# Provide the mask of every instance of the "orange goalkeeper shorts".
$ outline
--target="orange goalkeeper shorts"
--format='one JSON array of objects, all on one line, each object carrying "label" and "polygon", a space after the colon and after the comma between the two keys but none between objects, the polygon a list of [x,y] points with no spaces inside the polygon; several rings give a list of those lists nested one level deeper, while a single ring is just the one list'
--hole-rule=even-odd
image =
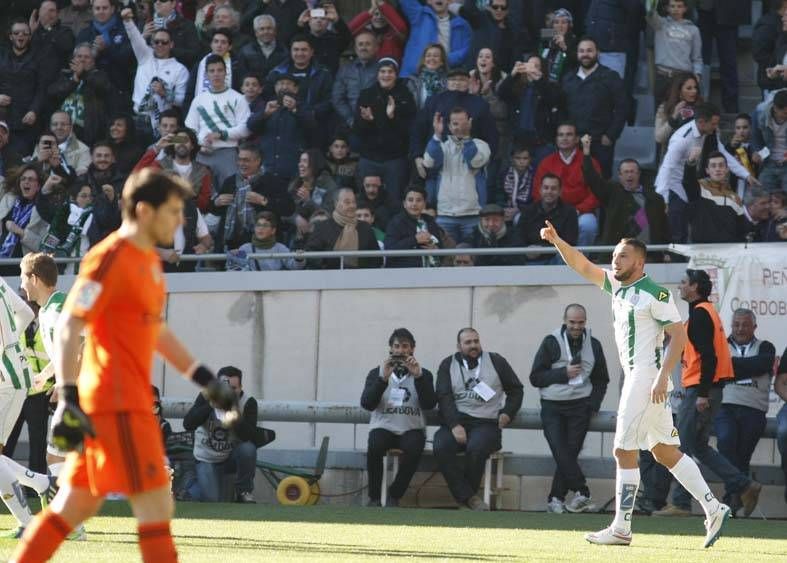
[{"label": "orange goalkeeper shorts", "polygon": [[120,493],[130,496],[170,485],[170,479],[164,467],[165,454],[160,426],[152,413],[132,412],[96,413],[90,416],[97,438],[86,437],[82,453],[70,453],[60,477],[62,485],[66,483],[77,488],[88,488],[94,496],[104,496],[110,493]]}]

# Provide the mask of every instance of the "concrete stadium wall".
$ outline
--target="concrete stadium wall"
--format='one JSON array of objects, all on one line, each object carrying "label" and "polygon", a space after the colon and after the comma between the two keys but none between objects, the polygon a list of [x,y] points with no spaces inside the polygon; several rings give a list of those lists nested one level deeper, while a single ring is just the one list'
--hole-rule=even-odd
[{"label": "concrete stadium wall", "polygon": [[[611,379],[601,410],[615,410],[619,397],[621,373],[612,331],[609,298],[564,267],[529,267],[521,268],[491,268],[305,272],[243,272],[177,275],[168,277],[167,323],[193,351],[214,368],[231,363],[244,371],[244,389],[258,398],[277,400],[358,401],[368,372],[387,356],[387,340],[393,328],[408,327],[417,339],[416,355],[423,366],[435,373],[440,361],[454,352],[457,329],[471,325],[479,330],[484,349],[501,353],[508,359],[525,386],[525,407],[538,408],[538,392],[527,381],[533,358],[542,338],[560,324],[564,306],[574,301],[587,307],[590,330],[603,344]],[[331,436],[331,450],[366,450],[367,425],[288,423],[266,423],[278,433],[272,449],[305,449],[317,447],[323,436]],[[548,478],[506,476],[505,508],[542,509],[548,486]],[[550,455],[541,430],[504,430],[504,450],[526,455]],[[154,369],[154,381],[168,398],[195,398],[196,389],[158,361]],[[365,472],[346,468],[326,472],[323,490],[347,491],[365,483]],[[612,434],[589,432],[581,458],[611,458]],[[649,268],[650,276],[674,290],[685,265],[655,265]],[[779,465],[779,455],[773,439],[762,439],[754,455],[753,465]],[[431,479],[419,496],[420,501],[451,505],[441,478]],[[613,481],[598,479],[599,496],[612,497]],[[259,478],[258,496],[273,499],[271,488]],[[763,335],[783,350],[786,335]],[[425,481],[429,474],[418,474],[414,483]],[[326,502],[347,502],[352,496]],[[684,317],[688,307],[678,302]],[[768,516],[780,515],[775,507]],[[63,288],[72,280],[63,277]]]}]

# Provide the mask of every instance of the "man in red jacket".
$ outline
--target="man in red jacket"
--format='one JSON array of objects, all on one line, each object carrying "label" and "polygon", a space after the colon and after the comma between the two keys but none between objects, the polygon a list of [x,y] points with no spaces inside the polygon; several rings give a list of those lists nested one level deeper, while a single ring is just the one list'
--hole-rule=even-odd
[{"label": "man in red jacket", "polygon": [[[598,231],[598,221],[595,211],[601,205],[584,179],[582,168],[583,154],[578,150],[579,140],[576,125],[570,122],[565,122],[558,125],[556,139],[557,151],[542,160],[537,169],[534,181],[534,186],[540,186],[543,178],[547,174],[553,174],[560,178],[562,186],[561,200],[577,208],[579,232],[577,246],[586,246],[594,244]],[[592,162],[596,172],[601,173],[601,167],[594,157]],[[534,200],[539,201],[540,195],[537,190],[534,194]]]}]

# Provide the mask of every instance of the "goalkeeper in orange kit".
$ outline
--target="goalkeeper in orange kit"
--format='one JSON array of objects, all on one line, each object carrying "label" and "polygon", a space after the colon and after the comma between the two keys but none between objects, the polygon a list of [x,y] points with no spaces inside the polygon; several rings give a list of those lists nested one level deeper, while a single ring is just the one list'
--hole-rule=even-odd
[{"label": "goalkeeper in orange kit", "polygon": [[[72,451],[60,476],[60,490],[48,507],[27,528],[11,559],[18,563],[47,561],[72,529],[99,511],[105,496],[112,491],[127,495],[138,523],[139,544],[144,562],[176,562],[177,555],[169,528],[173,510],[168,477],[163,461],[165,455],[158,423],[149,406],[153,403],[150,372],[154,351],[202,388],[206,398],[219,409],[230,411],[228,424],[237,416],[236,397],[232,389],[219,383],[212,372],[197,362],[164,323],[165,283],[155,246],[171,246],[176,228],[183,223],[183,201],[190,191],[181,179],[156,170],[147,169],[131,175],[124,186],[122,198],[123,223],[119,229],[95,246],[85,257],[58,324],[54,358],[59,400],[52,422],[53,442],[60,448]],[[80,370],[77,362],[83,330],[86,335]]]}]

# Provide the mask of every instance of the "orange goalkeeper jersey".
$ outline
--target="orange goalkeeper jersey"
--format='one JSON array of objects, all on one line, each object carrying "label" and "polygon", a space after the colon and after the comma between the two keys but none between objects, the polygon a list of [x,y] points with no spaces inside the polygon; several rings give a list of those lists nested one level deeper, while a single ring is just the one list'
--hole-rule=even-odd
[{"label": "orange goalkeeper jersey", "polygon": [[132,242],[113,233],[90,250],[81,263],[78,277],[65,303],[63,311],[86,321],[86,337],[78,384],[81,406],[87,414],[126,411],[139,411],[150,412],[153,401],[151,386],[151,373],[154,354],[163,320],[162,316],[165,299],[165,284],[159,258],[155,250],[142,250]]}]

